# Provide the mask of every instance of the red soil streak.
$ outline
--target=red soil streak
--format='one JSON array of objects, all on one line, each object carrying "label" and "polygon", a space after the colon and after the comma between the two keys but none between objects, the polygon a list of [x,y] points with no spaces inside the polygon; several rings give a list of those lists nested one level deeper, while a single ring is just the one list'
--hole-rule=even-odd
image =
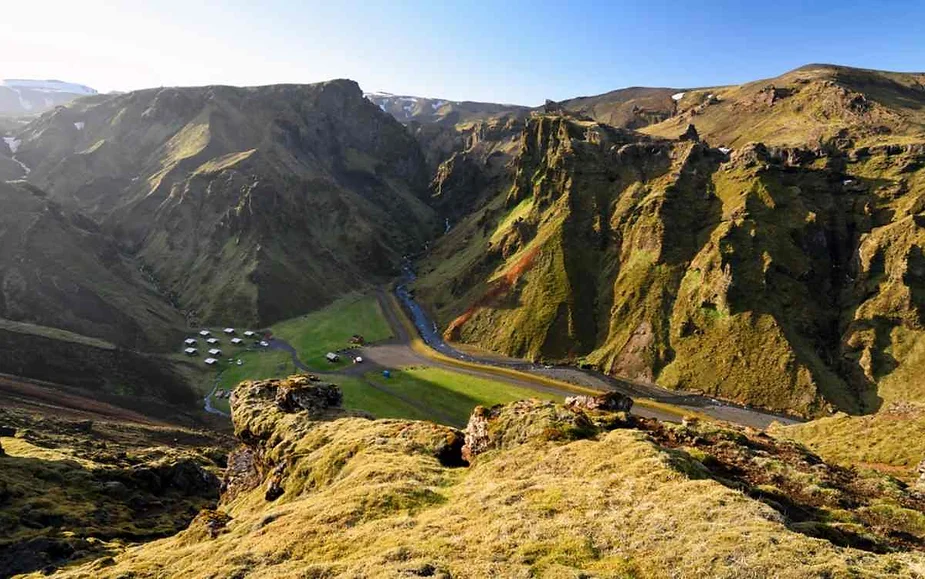
[{"label": "red soil streak", "polygon": [[521,276],[532,268],[542,247],[538,244],[535,248],[528,251],[494,283],[488,289],[472,306],[450,323],[444,334],[444,339],[452,341],[458,341],[462,327],[472,318],[479,309],[486,307],[506,296],[514,286]]}]

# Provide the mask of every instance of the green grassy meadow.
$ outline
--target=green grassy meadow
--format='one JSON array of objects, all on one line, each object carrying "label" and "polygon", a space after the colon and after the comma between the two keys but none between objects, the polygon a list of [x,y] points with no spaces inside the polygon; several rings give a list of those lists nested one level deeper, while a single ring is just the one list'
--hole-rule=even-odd
[{"label": "green grassy meadow", "polygon": [[[368,372],[363,376],[331,376],[330,381],[340,386],[344,394],[344,407],[368,412],[379,418],[400,418],[433,421],[460,427],[465,425],[473,408],[478,405],[488,406],[528,398],[557,399],[554,396],[463,373],[428,367],[416,367],[393,371],[390,379],[377,372]],[[369,343],[391,338],[391,330],[375,298],[371,296],[350,295],[321,310],[279,323],[271,328],[275,336],[291,344],[297,351],[301,360],[311,368],[335,371],[350,363],[345,360],[332,365],[324,359],[325,353],[347,347],[352,334],[361,334]],[[280,350],[238,348],[231,346],[226,338],[221,337],[223,354],[215,371],[221,372],[218,384],[219,389],[233,390],[241,381],[285,377],[299,372],[288,353]],[[213,406],[225,412],[230,412],[228,399],[212,397]],[[209,370],[208,377],[210,391],[215,374]],[[240,367],[235,363],[239,359],[244,363]]]},{"label": "green grassy meadow", "polygon": [[519,387],[488,379],[471,376],[467,374],[429,367],[416,367],[393,372],[390,379],[378,373],[368,372],[364,377],[367,383],[342,385],[345,395],[345,406],[368,411],[378,417],[390,417],[416,419],[426,419],[461,427],[466,424],[473,408],[478,405],[487,406],[531,398],[559,400],[557,396]]},{"label": "green grassy meadow", "polygon": [[334,365],[326,361],[325,356],[328,352],[335,351],[349,346],[349,340],[355,334],[361,335],[369,342],[375,342],[390,338],[392,333],[378,303],[374,297],[355,294],[340,299],[324,309],[302,316],[281,322],[271,327],[274,336],[286,341],[296,349],[302,362],[311,368],[326,370],[340,368],[350,363],[346,359]]}]

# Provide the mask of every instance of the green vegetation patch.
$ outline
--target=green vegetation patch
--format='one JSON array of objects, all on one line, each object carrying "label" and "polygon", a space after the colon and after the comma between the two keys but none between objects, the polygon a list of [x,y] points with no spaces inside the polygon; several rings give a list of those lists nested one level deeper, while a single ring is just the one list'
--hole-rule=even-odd
[{"label": "green vegetation patch", "polygon": [[902,478],[911,479],[916,477],[915,468],[925,455],[925,404],[893,404],[877,414],[866,416],[851,416],[842,413],[802,424],[788,426],[772,425],[771,432],[776,436],[793,440],[807,446],[827,460],[847,466],[856,466],[884,472]]},{"label": "green vegetation patch", "polygon": [[365,400],[355,397],[356,404],[351,404],[351,392],[345,389],[346,406],[366,410],[377,416],[390,416],[417,419],[423,418],[456,426],[465,426],[475,405],[490,406],[524,399],[537,398],[548,400],[560,400],[557,396],[465,374],[431,367],[415,367],[392,373],[390,378],[371,372],[364,377],[369,385],[367,391],[373,405],[388,400],[381,395],[386,393],[392,397],[388,405],[379,409],[380,414],[371,406],[364,405]]},{"label": "green vegetation patch", "polygon": [[291,344],[297,351],[302,362],[311,368],[326,369],[341,367],[349,362],[344,360],[337,364],[332,364],[326,361],[325,356],[328,352],[339,350],[350,346],[350,338],[356,334],[361,336],[368,342],[375,342],[391,338],[392,332],[375,297],[354,294],[340,299],[324,309],[302,316],[278,323],[271,328],[275,336]]}]

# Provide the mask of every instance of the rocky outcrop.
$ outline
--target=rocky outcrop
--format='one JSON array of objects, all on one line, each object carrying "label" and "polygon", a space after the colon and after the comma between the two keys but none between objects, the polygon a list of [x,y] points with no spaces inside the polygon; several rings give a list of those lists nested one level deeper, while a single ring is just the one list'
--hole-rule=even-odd
[{"label": "rocky outcrop", "polygon": [[633,405],[633,399],[618,392],[609,392],[604,394],[595,396],[585,395],[575,396],[566,398],[564,404],[566,407],[574,410],[582,410],[612,412],[629,412]]},{"label": "rocky outcrop", "polygon": [[[62,577],[184,577],[283,576],[458,577],[531,576],[552,559],[556,576],[625,576],[628,568],[638,576],[815,576],[819,574],[917,577],[924,537],[918,522],[925,498],[872,473],[831,466],[798,444],[777,440],[763,433],[698,420],[676,425],[626,414],[629,401],[617,395],[574,398],[566,405],[534,400],[475,409],[465,434],[464,455],[473,461],[460,470],[459,431],[422,421],[370,420],[338,408],[335,386],[296,378],[245,383],[236,390],[232,403],[235,427],[263,474],[248,490],[229,496],[227,489],[219,507],[203,510],[182,533],[62,572]],[[443,460],[456,449],[456,464]]]},{"label": "rocky outcrop", "polygon": [[74,561],[113,554],[119,544],[135,544],[175,534],[186,528],[197,512],[215,507],[219,497],[218,473],[224,464],[222,449],[207,446],[229,442],[218,434],[171,427],[164,423],[154,426],[114,421],[118,415],[107,416],[108,420],[68,420],[0,407],[0,424],[4,425],[2,434],[16,431],[15,451],[0,458],[0,577],[43,571],[46,575]]},{"label": "rocky outcrop", "polygon": [[[232,502],[242,495],[260,488],[265,501],[293,500],[303,487],[306,468],[339,469],[330,465],[305,466],[305,462],[314,464],[318,457],[302,457],[294,449],[303,444],[311,445],[316,436],[328,436],[329,431],[343,429],[358,433],[375,431],[378,427],[368,413],[341,408],[343,396],[339,387],[301,374],[284,379],[244,382],[235,389],[231,397],[232,418],[236,435],[242,443],[230,456],[222,484],[224,504]],[[461,456],[463,435],[452,428],[416,422],[412,428],[404,425],[388,435],[397,437],[396,444],[404,444],[408,452],[427,455],[444,466],[461,466],[465,464]],[[364,439],[344,444],[357,444],[352,453],[373,445],[368,449],[373,452],[378,439]],[[334,471],[325,471],[327,477]]]},{"label": "rocky outcrop", "polygon": [[465,444],[462,448],[462,457],[471,462],[479,455],[489,451],[507,449],[530,442],[551,441],[567,441],[593,437],[603,431],[612,429],[625,422],[625,416],[607,416],[608,420],[602,420],[602,415],[628,412],[632,405],[632,399],[617,393],[609,393],[599,396],[577,396],[566,399],[565,406],[546,401],[528,400],[487,408],[479,406],[474,409],[465,430]]},{"label": "rocky outcrop", "polygon": [[307,411],[312,416],[317,415],[328,409],[340,407],[343,400],[342,394],[339,388],[333,384],[313,383],[309,377],[295,377],[281,384],[277,389],[275,401],[278,407],[285,412]]},{"label": "rocky outcrop", "polygon": [[689,124],[687,128],[684,133],[680,135],[679,140],[682,141],[699,142],[700,138],[694,124]]}]

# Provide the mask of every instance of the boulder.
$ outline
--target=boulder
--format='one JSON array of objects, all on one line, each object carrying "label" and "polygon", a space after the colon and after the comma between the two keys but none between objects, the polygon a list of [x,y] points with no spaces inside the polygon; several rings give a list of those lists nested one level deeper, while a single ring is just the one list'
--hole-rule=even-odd
[{"label": "boulder", "polygon": [[564,111],[562,105],[555,101],[546,98],[544,105],[544,112],[549,114],[554,113],[560,113]]},{"label": "boulder", "polygon": [[585,413],[548,401],[527,400],[487,408],[479,406],[474,409],[465,431],[465,444],[462,449],[462,458],[469,462],[478,455],[490,450],[514,447],[528,442],[565,441],[592,437],[599,433],[600,429]]},{"label": "boulder", "polygon": [[188,527],[181,535],[181,543],[185,545],[191,545],[206,540],[214,539],[227,531],[227,527],[233,517],[222,511],[210,509],[204,509],[197,514]]},{"label": "boulder", "polygon": [[280,383],[276,391],[275,400],[278,407],[285,412],[307,411],[311,414],[321,413],[330,408],[340,408],[344,396],[336,385],[317,382],[312,382],[308,376],[295,376]]},{"label": "boulder", "polygon": [[221,488],[223,499],[230,501],[240,494],[255,489],[260,483],[260,473],[258,467],[259,462],[254,449],[242,445],[228,456],[227,465],[222,482]]},{"label": "boulder", "polygon": [[919,463],[917,470],[919,477],[917,484],[921,488],[925,489],[925,460]]},{"label": "boulder", "polygon": [[107,496],[118,498],[126,497],[130,492],[124,483],[117,481],[108,481],[101,483],[100,488]]},{"label": "boulder", "polygon": [[282,485],[284,470],[285,472],[285,463],[279,463],[271,472],[267,480],[265,494],[265,499],[268,501],[272,501],[280,497],[285,492]]},{"label": "boulder", "polygon": [[633,401],[630,397],[617,392],[609,392],[596,396],[584,396],[582,395],[565,398],[565,407],[575,410],[583,410],[613,412],[629,412],[633,405]]},{"label": "boulder", "polygon": [[188,458],[182,458],[163,461],[158,464],[142,464],[131,469],[131,482],[129,486],[137,485],[151,493],[159,496],[170,491],[178,491],[185,495],[193,495],[218,496],[220,484],[216,477],[193,460]]},{"label": "boulder", "polygon": [[679,140],[683,141],[700,142],[700,138],[694,124],[689,124],[686,130],[679,138]]}]

